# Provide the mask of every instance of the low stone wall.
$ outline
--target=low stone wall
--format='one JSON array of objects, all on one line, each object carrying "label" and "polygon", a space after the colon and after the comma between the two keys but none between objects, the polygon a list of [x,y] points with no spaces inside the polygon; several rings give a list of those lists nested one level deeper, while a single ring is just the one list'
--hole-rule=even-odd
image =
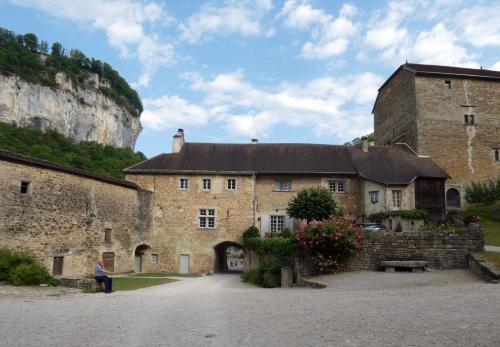
[{"label": "low stone wall", "polygon": [[[481,225],[477,223],[471,223],[465,228],[452,231],[432,232],[423,231],[417,232],[406,232],[396,233],[392,232],[364,234],[360,254],[344,265],[341,271],[371,270],[380,270],[380,261],[389,260],[419,260],[428,262],[428,267],[445,269],[460,268],[467,268],[469,264],[468,257],[470,253],[484,250],[484,237]],[[307,255],[302,254],[297,257],[295,266],[298,270],[297,277],[300,278],[318,274]]]},{"label": "low stone wall", "polygon": [[487,263],[483,257],[471,253],[469,256],[469,267],[473,272],[486,281],[492,283],[500,283],[500,271],[495,268]]},{"label": "low stone wall", "polygon": [[86,292],[95,292],[97,288],[103,288],[103,282],[99,283],[94,279],[82,278],[84,279],[66,278],[60,278],[60,286],[64,287],[73,288],[80,288],[84,290]]}]

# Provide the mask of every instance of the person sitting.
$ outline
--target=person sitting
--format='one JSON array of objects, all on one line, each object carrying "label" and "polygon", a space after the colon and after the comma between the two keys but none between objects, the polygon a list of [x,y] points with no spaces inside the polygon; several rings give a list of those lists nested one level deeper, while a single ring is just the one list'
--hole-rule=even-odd
[{"label": "person sitting", "polygon": [[112,275],[112,272],[109,271],[104,268],[104,263],[102,260],[98,260],[94,268],[94,278],[99,282],[104,282],[105,286],[105,293],[109,293],[113,292],[112,287],[112,278],[107,275]]}]

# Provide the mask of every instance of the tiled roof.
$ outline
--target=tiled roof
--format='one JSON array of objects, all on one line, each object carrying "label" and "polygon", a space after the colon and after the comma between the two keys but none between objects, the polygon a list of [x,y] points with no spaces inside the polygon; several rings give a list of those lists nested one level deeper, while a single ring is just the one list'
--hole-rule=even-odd
[{"label": "tiled roof", "polygon": [[222,173],[229,174],[269,174],[292,175],[335,174],[358,175],[382,184],[407,184],[417,177],[448,178],[447,174],[442,170],[429,158],[420,158],[413,153],[404,145],[398,145],[390,147],[369,147],[369,152],[363,152],[360,148],[353,146],[307,144],[225,144],[203,143],[185,143],[179,153],[162,154],[126,169],[125,174],[166,174],[173,173],[196,174]]},{"label": "tiled roof", "polygon": [[112,177],[79,169],[66,166],[37,158],[16,153],[0,149],[0,160],[14,162],[37,167],[45,168],[66,173],[101,181],[103,182],[121,186],[134,189],[138,189],[138,186],[134,183],[129,181],[117,179]]}]

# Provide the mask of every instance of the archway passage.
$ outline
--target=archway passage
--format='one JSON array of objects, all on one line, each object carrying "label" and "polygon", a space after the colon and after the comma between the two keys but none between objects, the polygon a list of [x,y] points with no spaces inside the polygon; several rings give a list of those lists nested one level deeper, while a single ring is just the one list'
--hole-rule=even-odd
[{"label": "archway passage", "polygon": [[219,244],[214,247],[215,257],[214,272],[243,272],[243,264],[244,258],[243,247],[239,244],[235,242],[230,241],[226,241]]},{"label": "archway passage", "polygon": [[144,272],[146,263],[147,256],[151,251],[151,247],[145,244],[142,244],[137,247],[135,251],[135,256],[134,271],[137,273]]},{"label": "archway passage", "polygon": [[448,208],[460,208],[460,194],[458,190],[454,188],[451,188],[447,190],[446,197],[446,203]]}]

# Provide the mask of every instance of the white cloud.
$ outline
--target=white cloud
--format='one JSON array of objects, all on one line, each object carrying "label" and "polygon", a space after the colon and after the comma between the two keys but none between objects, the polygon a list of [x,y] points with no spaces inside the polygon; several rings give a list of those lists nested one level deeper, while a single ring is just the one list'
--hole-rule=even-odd
[{"label": "white cloud", "polygon": [[454,18],[454,22],[457,28],[460,28],[461,36],[474,47],[500,46],[500,5],[498,2],[496,5],[479,7],[474,7],[461,10]]},{"label": "white cloud", "polygon": [[287,0],[277,18],[284,17],[283,25],[286,27],[310,32],[311,40],[303,44],[301,52],[303,57],[307,59],[316,59],[321,60],[342,54],[346,51],[352,38],[356,35],[358,29],[356,24],[352,20],[357,12],[357,8],[349,4],[344,4],[341,9],[338,17],[334,18],[320,9],[315,9],[306,1],[299,3],[295,0]]},{"label": "white cloud", "polygon": [[37,9],[45,12],[50,15],[70,20],[85,25],[90,25],[94,28],[104,30],[111,46],[119,50],[121,55],[125,57],[136,57],[145,68],[143,73],[136,85],[144,86],[148,84],[151,76],[159,67],[170,65],[175,62],[173,45],[161,42],[155,34],[148,32],[147,27],[159,22],[170,23],[173,19],[166,14],[161,6],[154,2],[145,2],[134,0],[74,0],[70,1],[48,0],[15,0],[13,4]]},{"label": "white cloud", "polygon": [[271,0],[260,0],[257,2],[246,2],[230,4],[223,7],[216,7],[212,5],[205,5],[196,13],[190,16],[185,22],[180,24],[179,28],[181,32],[181,39],[191,43],[197,43],[204,37],[214,34],[220,34],[224,35],[231,34],[240,34],[244,36],[268,36],[272,35],[273,31],[263,29],[260,22],[264,14],[273,8]]},{"label": "white cloud", "polygon": [[[377,89],[383,81],[383,77],[370,73],[364,73],[336,78],[332,77],[325,77],[312,80],[304,84],[283,84],[268,90],[257,88],[245,80],[242,70],[230,73],[218,75],[211,79],[207,80],[194,73],[184,74],[182,77],[190,81],[192,89],[203,93],[204,97],[202,102],[198,106],[206,110],[203,114],[209,114],[212,121],[219,123],[233,135],[268,137],[275,128],[284,126],[303,127],[314,130],[317,136],[326,136],[333,135],[345,142],[362,133],[369,132],[372,124],[370,110],[377,93]],[[174,127],[178,125],[168,124]]]},{"label": "white cloud", "polygon": [[193,104],[176,95],[172,96],[165,96],[155,99],[143,99],[144,110],[141,116],[141,123],[147,128],[155,130],[159,130],[187,125],[194,126],[201,126],[207,123],[209,115],[203,108]]},{"label": "white cloud", "polygon": [[489,68],[492,70],[500,71],[500,61],[497,62]]}]

